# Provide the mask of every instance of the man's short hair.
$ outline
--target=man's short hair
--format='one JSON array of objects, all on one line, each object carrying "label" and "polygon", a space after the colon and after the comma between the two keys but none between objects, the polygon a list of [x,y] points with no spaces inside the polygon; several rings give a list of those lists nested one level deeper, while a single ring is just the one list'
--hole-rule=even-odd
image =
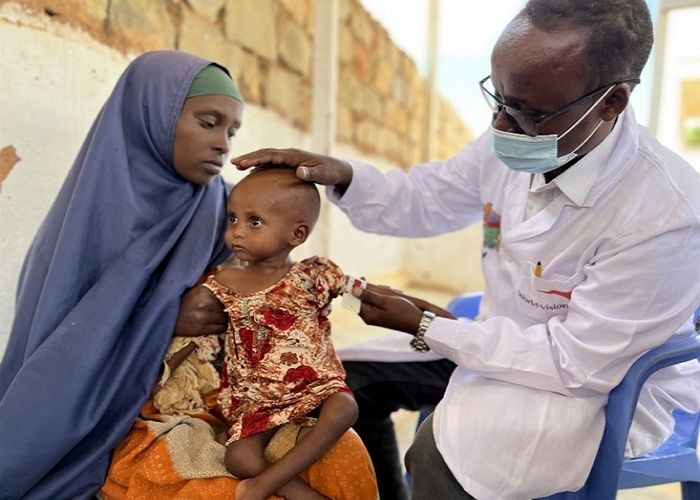
[{"label": "man's short hair", "polygon": [[627,79],[639,78],[650,54],[653,43],[653,27],[649,10],[644,0],[530,0],[521,13],[540,29],[548,31],[565,26],[583,27],[589,29],[588,54],[591,66],[589,70],[592,87]]}]

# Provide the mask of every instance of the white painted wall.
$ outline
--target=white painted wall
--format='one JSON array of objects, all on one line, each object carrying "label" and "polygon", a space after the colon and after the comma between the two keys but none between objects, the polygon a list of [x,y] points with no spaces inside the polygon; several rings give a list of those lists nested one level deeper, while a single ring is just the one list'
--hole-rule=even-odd
[{"label": "white painted wall", "polygon": [[[0,194],[0,356],[4,350],[13,317],[15,291],[21,263],[34,235],[51,204],[95,116],[131,58],[99,43],[80,31],[58,24],[49,18],[27,13],[15,4],[0,4],[0,148],[12,145],[21,159],[2,184]],[[309,242],[300,248],[295,257],[299,258],[319,252],[321,238],[328,238],[329,256],[351,274],[385,281],[407,275],[413,283],[446,286],[456,290],[479,289],[481,285],[478,258],[480,234],[473,230],[468,234],[411,242],[411,246],[399,239],[365,234],[355,230],[336,207],[325,206],[331,213],[317,229]],[[310,137],[291,127],[275,113],[248,105],[244,114],[244,124],[234,143],[232,154],[247,152],[263,146],[310,148]],[[373,162],[382,168],[393,167],[385,161],[363,155],[347,145],[339,145],[335,152],[339,156]],[[241,175],[232,168],[226,175],[233,181]],[[472,247],[467,260],[460,258],[464,247]]]},{"label": "white painted wall", "polygon": [[96,43],[81,33],[50,24],[44,19],[25,15],[10,3],[0,7],[0,122],[0,148],[12,145],[21,159],[3,182],[0,194],[0,351],[4,349],[13,314],[15,289],[22,260],[33,236],[54,199],[91,123],[126,63],[125,56]]}]

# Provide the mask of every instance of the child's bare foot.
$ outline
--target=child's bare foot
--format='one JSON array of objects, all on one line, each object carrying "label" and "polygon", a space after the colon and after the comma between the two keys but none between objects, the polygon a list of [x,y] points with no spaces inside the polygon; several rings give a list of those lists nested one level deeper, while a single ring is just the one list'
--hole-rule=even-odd
[{"label": "child's bare foot", "polygon": [[292,480],[276,492],[269,491],[269,487],[260,484],[260,481],[255,478],[239,481],[236,491],[236,500],[265,500],[275,493],[283,497],[287,500],[329,500],[327,497],[321,494],[305,483],[297,479]]},{"label": "child's bare foot", "polygon": [[250,479],[241,480],[236,487],[236,493],[235,500],[266,500],[270,495],[264,491],[255,484],[255,478]]},{"label": "child's bare foot", "polygon": [[285,485],[276,492],[276,494],[282,496],[287,500],[329,500],[327,496],[322,495],[310,486],[298,479],[294,479]]}]

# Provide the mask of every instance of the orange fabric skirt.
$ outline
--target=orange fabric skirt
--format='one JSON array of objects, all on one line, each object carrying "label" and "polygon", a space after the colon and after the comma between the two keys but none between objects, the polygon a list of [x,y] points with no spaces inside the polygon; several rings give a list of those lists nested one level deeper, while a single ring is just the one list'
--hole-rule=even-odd
[{"label": "orange fabric skirt", "polygon": [[[234,500],[238,480],[228,473],[223,463],[225,448],[215,437],[214,429],[222,424],[212,413],[203,413],[191,416],[176,417],[159,415],[149,400],[127,436],[114,452],[111,465],[101,495],[105,500],[128,499],[169,500],[173,499]],[[378,496],[376,479],[369,455],[357,434],[350,429],[342,436],[331,450],[299,477],[320,493],[333,500],[376,500]],[[215,395],[211,395],[207,401],[215,401]]]}]

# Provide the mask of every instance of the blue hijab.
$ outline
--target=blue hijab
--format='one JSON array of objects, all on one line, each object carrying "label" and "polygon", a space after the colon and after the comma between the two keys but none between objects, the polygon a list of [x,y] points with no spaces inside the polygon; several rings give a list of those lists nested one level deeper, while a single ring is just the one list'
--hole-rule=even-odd
[{"label": "blue hijab", "polygon": [[181,52],[162,51],[144,54],[130,63],[97,117],[55,201],[34,240],[22,268],[17,294],[15,319],[0,370],[0,498],[84,498],[93,496],[104,482],[112,450],[124,438],[154,386],[166,348],[172,338],[181,296],[207,268],[220,262],[227,254],[220,236],[225,226],[226,188],[219,176],[207,186],[196,186],[182,179],[173,168],[173,151],[176,123],[193,79],[210,62]]}]

